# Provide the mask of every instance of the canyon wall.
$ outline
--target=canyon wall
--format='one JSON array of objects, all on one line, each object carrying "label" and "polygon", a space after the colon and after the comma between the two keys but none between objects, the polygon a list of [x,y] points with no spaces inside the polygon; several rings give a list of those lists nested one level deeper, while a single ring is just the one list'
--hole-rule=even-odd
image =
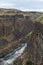
[{"label": "canyon wall", "polygon": [[[28,35],[26,34],[33,30],[34,25],[30,17],[29,16],[25,16],[22,14],[17,14],[15,15],[3,15],[1,16],[0,14],[0,54],[2,51],[2,55],[0,55],[1,57],[3,54],[3,49],[6,53],[7,52],[8,54],[8,49],[10,49],[13,47],[11,46],[15,46],[17,42],[16,43],[17,39],[19,42],[19,39],[21,39],[26,35]],[[6,49],[7,49],[7,51],[5,51]],[[4,42],[4,46],[3,44]],[[2,43],[2,41],[3,41],[3,42]],[[5,43],[6,43],[6,44],[5,45]],[[7,47],[7,46],[8,46],[9,47]],[[11,50],[9,50],[9,51],[10,51]],[[4,52],[4,54],[5,54],[5,53]]]},{"label": "canyon wall", "polygon": [[29,60],[31,60],[32,61],[34,65],[43,65],[43,24],[36,22],[34,24],[34,29],[33,34],[27,39],[28,43],[27,41],[28,45],[28,47],[29,51],[28,49],[29,55]]}]

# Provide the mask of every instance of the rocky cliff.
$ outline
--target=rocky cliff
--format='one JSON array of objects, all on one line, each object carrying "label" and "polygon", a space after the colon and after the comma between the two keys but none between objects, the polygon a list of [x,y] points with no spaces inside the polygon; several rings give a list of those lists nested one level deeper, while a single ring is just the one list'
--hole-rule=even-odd
[{"label": "rocky cliff", "polygon": [[[33,60],[34,65],[43,65],[43,27],[41,23],[35,22],[34,25],[34,29],[33,33],[29,38],[28,44],[29,54],[29,58],[32,62]],[[27,40],[28,40],[28,39],[27,38]]]}]

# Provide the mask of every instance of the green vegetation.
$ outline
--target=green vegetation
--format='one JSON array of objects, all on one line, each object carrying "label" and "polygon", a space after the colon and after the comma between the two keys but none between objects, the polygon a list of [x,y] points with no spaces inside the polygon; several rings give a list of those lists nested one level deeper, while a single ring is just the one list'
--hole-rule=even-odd
[{"label": "green vegetation", "polygon": [[18,65],[22,65],[22,61],[21,58],[18,64]]},{"label": "green vegetation", "polygon": [[28,60],[27,59],[26,65],[32,65],[32,61]]},{"label": "green vegetation", "polygon": [[36,19],[38,23],[39,21],[42,25],[43,23],[43,15],[42,15]]},{"label": "green vegetation", "polygon": [[26,38],[31,35],[32,35],[33,31],[32,31],[26,35],[25,38]]},{"label": "green vegetation", "polygon": [[4,37],[5,36],[0,36],[0,40],[2,40]]},{"label": "green vegetation", "polygon": [[5,43],[0,43],[0,47],[4,47],[8,44]]},{"label": "green vegetation", "polygon": [[0,48],[3,47],[5,47],[7,45],[8,41],[4,39],[4,36],[0,36]]}]

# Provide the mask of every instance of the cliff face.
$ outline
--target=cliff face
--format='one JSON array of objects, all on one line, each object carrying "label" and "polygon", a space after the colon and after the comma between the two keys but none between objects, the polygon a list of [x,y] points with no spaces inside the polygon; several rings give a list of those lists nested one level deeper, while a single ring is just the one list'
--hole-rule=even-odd
[{"label": "cliff face", "polygon": [[13,22],[14,20],[12,15],[12,17],[7,15],[6,16],[2,15],[4,16],[0,16],[0,26],[1,24],[0,29],[0,33],[1,31],[0,35],[6,36],[7,35],[11,33],[13,28]]},{"label": "cliff face", "polygon": [[36,47],[34,51],[35,52],[36,50],[36,63],[40,65],[42,63],[43,65],[43,24],[39,23],[35,23],[35,31],[34,29],[35,33],[35,41],[36,45],[33,45]]},{"label": "cliff face", "polygon": [[[21,14],[17,15],[19,14],[17,14],[13,16],[6,15],[0,16],[0,36],[6,36],[12,33],[12,35],[13,33],[15,37],[18,36],[25,35],[26,33],[30,32],[33,28],[33,23],[29,16],[27,16],[27,17]],[[19,33],[19,34],[18,35],[18,33]],[[18,37],[18,38],[19,38],[20,37]]]},{"label": "cliff face", "polygon": [[[28,49],[29,54],[29,58],[33,63],[35,65],[43,65],[43,27],[41,23],[35,22],[34,25],[34,29],[33,34],[28,38],[30,39],[27,39],[28,43],[28,47],[29,51]],[[28,42],[28,40],[29,40],[29,41]]]}]

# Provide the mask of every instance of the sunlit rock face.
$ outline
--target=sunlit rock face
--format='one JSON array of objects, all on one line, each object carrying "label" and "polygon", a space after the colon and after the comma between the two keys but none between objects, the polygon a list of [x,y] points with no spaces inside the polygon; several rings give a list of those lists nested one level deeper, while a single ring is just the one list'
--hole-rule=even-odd
[{"label": "sunlit rock face", "polygon": [[4,35],[2,36],[10,34],[12,32],[13,28],[13,26],[14,16],[2,15],[4,16],[0,16],[0,23],[1,21],[0,26],[0,35]]}]

